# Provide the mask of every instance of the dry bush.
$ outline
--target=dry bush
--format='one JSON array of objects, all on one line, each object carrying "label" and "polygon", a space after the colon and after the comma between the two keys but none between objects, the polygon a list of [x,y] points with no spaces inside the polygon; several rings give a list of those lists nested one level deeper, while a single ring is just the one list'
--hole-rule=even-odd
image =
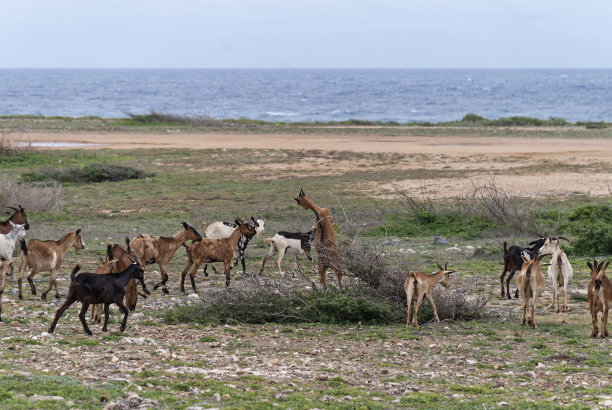
[{"label": "dry bush", "polygon": [[7,179],[0,182],[0,208],[4,209],[7,206],[15,206],[20,203],[27,211],[39,211],[43,212],[60,210],[62,206],[61,200],[62,192],[62,185],[58,183],[54,182],[18,183]]}]

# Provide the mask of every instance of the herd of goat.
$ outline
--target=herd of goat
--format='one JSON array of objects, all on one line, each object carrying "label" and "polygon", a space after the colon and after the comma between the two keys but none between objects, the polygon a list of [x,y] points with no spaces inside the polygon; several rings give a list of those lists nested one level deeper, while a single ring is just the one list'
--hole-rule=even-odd
[{"label": "herd of goat", "polygon": [[[183,221],[183,229],[171,237],[157,237],[141,234],[132,239],[126,238],[126,249],[117,244],[107,243],[106,259],[98,262],[95,272],[79,272],[80,265],[74,267],[66,300],[57,311],[48,333],[53,333],[59,319],[68,307],[77,301],[82,303],[79,318],[86,333],[91,335],[85,316],[91,305],[92,309],[90,323],[100,323],[102,307],[105,315],[103,331],[107,331],[110,304],[115,303],[124,315],[120,330],[125,329],[129,311],[135,310],[139,295],[147,297],[136,289],[139,281],[145,294],[150,294],[144,281],[144,268],[147,264],[158,263],[162,280],[153,289],[161,288],[167,294],[167,268],[175,252],[182,246],[186,247],[188,261],[181,275],[180,291],[184,292],[185,277],[189,274],[192,288],[196,293],[195,274],[203,263],[206,277],[208,263],[220,262],[224,264],[226,287],[230,285],[230,270],[240,262],[245,273],[244,250],[253,236],[263,234],[265,221],[251,217],[252,225],[243,218],[232,223],[216,222],[207,226],[202,222],[205,239],[191,226]],[[529,247],[509,246],[504,242],[504,267],[500,277],[502,297],[510,298],[510,281],[518,271],[516,296],[522,299],[521,323],[536,328],[535,313],[538,298],[547,283],[541,268],[548,265],[548,276],[552,284],[552,301],[549,307],[559,311],[567,311],[567,288],[574,271],[559,242],[567,238],[550,236],[531,242]],[[55,287],[56,298],[60,298],[57,282],[57,276],[64,254],[70,247],[85,249],[80,229],[66,234],[57,241],[25,240],[26,231],[29,227],[25,210],[19,204],[18,208],[10,207],[9,219],[0,223],[0,321],[2,321],[2,296],[5,286],[5,278],[13,273],[13,254],[18,244],[21,248],[18,283],[18,297],[23,300],[22,283],[29,269],[27,278],[32,294],[37,295],[33,277],[40,272],[50,272],[49,285],[40,297],[45,300],[48,292]],[[276,268],[282,276],[281,261],[286,253],[294,256],[294,272],[300,269],[297,261],[298,255],[304,255],[313,263],[313,271],[318,272],[321,285],[326,286],[326,273],[329,268],[335,272],[339,286],[342,287],[342,273],[339,261],[339,251],[332,224],[333,220],[328,209],[319,207],[306,197],[301,189],[295,202],[315,214],[315,226],[309,232],[280,232],[263,241],[270,244],[270,249],[263,259],[260,271],[261,276],[268,259],[277,252]],[[609,308],[612,304],[612,285],[605,273],[610,260],[596,261],[586,263],[591,272],[591,280],[588,286],[588,303],[592,318],[592,336],[608,337],[607,321]],[[438,265],[438,270],[430,274],[422,272],[410,272],[405,282],[407,301],[407,326],[418,326],[417,313],[424,297],[429,300],[435,319],[439,320],[431,292],[437,283],[448,288],[450,276],[454,271]],[[313,244],[318,257],[316,270],[310,252]],[[553,256],[548,264],[541,263],[545,256]],[[598,315],[601,311],[601,328],[598,327]]]}]

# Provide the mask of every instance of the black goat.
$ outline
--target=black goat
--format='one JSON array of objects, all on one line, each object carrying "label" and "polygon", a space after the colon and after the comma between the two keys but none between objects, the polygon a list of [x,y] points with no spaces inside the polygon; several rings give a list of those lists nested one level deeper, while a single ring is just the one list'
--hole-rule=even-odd
[{"label": "black goat", "polygon": [[[514,245],[507,248],[507,242],[504,240],[504,253],[503,257],[504,263],[504,267],[500,276],[501,288],[501,297],[511,298],[509,290],[509,284],[516,271],[520,271],[523,263],[522,254],[526,251],[537,256],[540,248],[544,245],[545,239],[540,237],[538,240],[530,242],[531,248],[524,248]],[[507,272],[509,273],[504,287],[504,278]],[[515,292],[515,298],[518,298],[518,289]]]},{"label": "black goat", "polygon": [[138,263],[133,263],[122,272],[115,274],[99,274],[84,272],[75,277],[81,266],[76,265],[71,274],[71,282],[66,301],[57,311],[54,319],[49,329],[48,333],[53,333],[59,319],[68,307],[76,301],[80,301],[82,306],[79,317],[86,333],[91,336],[92,333],[86,323],[85,316],[90,304],[104,304],[105,321],[102,330],[106,332],[109,319],[109,307],[111,303],[117,304],[119,308],[124,315],[123,321],[120,327],[121,332],[125,331],[128,315],[128,310],[123,303],[126,285],[133,278],[139,280],[144,288],[144,271]]}]

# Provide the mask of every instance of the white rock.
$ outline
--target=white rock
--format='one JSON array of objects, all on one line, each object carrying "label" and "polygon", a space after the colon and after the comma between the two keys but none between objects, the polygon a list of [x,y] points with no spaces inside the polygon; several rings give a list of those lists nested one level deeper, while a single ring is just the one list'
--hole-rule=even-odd
[{"label": "white rock", "polygon": [[221,397],[220,393],[216,392],[217,393],[214,393],[213,397],[214,401],[219,402],[221,401]]}]

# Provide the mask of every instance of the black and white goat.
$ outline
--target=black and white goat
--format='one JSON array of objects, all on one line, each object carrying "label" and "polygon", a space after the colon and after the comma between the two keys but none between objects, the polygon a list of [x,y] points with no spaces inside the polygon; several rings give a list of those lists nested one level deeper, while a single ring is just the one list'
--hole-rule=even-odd
[{"label": "black and white goat", "polygon": [[[255,235],[242,235],[233,253],[234,262],[231,268],[237,265],[239,261],[241,262],[244,275],[246,272],[245,261],[244,257],[246,248],[252,237],[261,235],[264,231],[265,220],[252,218],[251,216],[255,229]],[[236,223],[224,222],[215,222],[208,225],[204,231],[206,239],[222,239],[229,238],[237,227]],[[208,276],[206,263],[204,267],[204,272],[205,276]],[[205,223],[202,221],[202,227],[204,230]],[[213,270],[217,273],[216,269],[213,265]]]},{"label": "black and white goat", "polygon": [[[509,283],[514,276],[516,271],[520,271],[523,264],[523,254],[527,257],[531,254],[537,255],[540,249],[544,244],[546,240],[542,237],[537,240],[530,242],[531,248],[525,248],[513,245],[507,248],[507,242],[504,240],[504,253],[503,257],[504,263],[504,267],[500,276],[501,288],[501,298],[506,297],[511,300],[511,296],[509,290]],[[504,285],[504,279],[507,272],[509,274],[505,282],[505,288]],[[518,298],[518,289],[515,292],[515,298]],[[524,254],[526,250],[528,254]]]},{"label": "black and white goat", "polygon": [[106,274],[99,274],[84,272],[75,277],[81,266],[76,265],[71,274],[71,281],[67,297],[64,303],[57,311],[54,319],[47,333],[53,333],[59,319],[68,307],[78,300],[83,304],[79,314],[79,318],[86,333],[91,336],[92,333],[87,324],[85,318],[86,313],[90,305],[94,304],[104,304],[105,321],[102,330],[106,333],[109,317],[109,307],[111,303],[115,303],[124,315],[120,330],[122,333],[125,329],[129,312],[123,303],[126,285],[133,278],[139,281],[144,289],[144,270],[136,261],[120,273],[114,274],[110,273]]},{"label": "black and white goat", "polygon": [[267,260],[277,252],[279,255],[275,263],[280,276],[284,276],[281,269],[281,263],[286,253],[294,256],[294,261],[293,276],[295,271],[300,269],[298,262],[298,255],[305,254],[308,259],[313,263],[313,271],[315,271],[314,263],[310,253],[311,245],[314,239],[315,233],[315,228],[307,232],[303,233],[297,232],[297,233],[281,231],[277,233],[274,237],[265,239],[263,243],[272,243],[266,256],[264,256],[259,274],[262,275]]}]

